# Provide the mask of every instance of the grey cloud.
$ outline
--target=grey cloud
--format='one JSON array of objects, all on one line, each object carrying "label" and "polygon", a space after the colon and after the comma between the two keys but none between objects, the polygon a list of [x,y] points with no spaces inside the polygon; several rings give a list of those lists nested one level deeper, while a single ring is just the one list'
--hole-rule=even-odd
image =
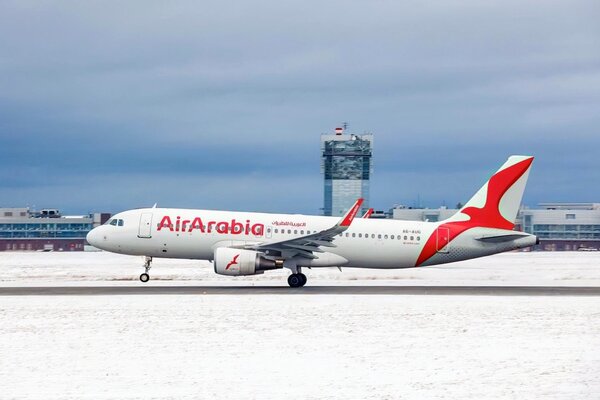
[{"label": "grey cloud", "polygon": [[[375,168],[371,201],[381,209],[398,202],[408,202],[420,193],[433,205],[447,199],[463,199],[488,171],[497,167],[509,153],[530,153],[538,156],[527,194],[527,201],[592,199],[600,197],[599,185],[590,185],[598,168],[600,81],[600,6],[594,1],[401,2],[393,1],[346,2],[266,1],[255,2],[172,2],[168,4],[147,2],[2,2],[0,13],[0,204],[47,199],[77,207],[74,201],[60,197],[60,190],[82,190],[78,202],[119,209],[140,202],[125,194],[137,187],[137,198],[156,197],[147,180],[169,181],[173,191],[197,177],[241,188],[248,182],[266,186],[241,199],[226,191],[230,207],[260,207],[268,202],[278,209],[314,211],[321,205],[318,134],[347,119],[356,132],[375,132]],[[123,193],[109,203],[101,196],[112,191]],[[295,194],[285,175],[302,182]],[[93,181],[96,194],[76,188]],[[418,183],[437,181],[421,189]]]}]

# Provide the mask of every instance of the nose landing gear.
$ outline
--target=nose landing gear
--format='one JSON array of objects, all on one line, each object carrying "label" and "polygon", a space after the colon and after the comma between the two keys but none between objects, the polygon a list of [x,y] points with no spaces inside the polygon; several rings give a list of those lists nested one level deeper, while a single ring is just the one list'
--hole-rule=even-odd
[{"label": "nose landing gear", "polygon": [[151,267],[152,257],[145,256],[144,260],[144,264],[145,272],[141,274],[139,278],[141,282],[147,282],[151,279],[148,273]]}]

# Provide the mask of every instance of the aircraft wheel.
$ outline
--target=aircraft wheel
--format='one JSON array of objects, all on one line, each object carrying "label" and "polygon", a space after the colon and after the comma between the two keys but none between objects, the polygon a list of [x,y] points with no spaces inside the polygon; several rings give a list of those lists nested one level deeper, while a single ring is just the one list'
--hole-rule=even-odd
[{"label": "aircraft wheel", "polygon": [[307,283],[307,279],[306,275],[305,275],[302,273],[298,273],[299,276],[301,280],[301,286],[303,286]]},{"label": "aircraft wheel", "polygon": [[303,282],[304,282],[300,276],[302,274],[291,274],[288,278],[288,283],[290,287],[297,288],[303,286]]},{"label": "aircraft wheel", "polygon": [[149,274],[145,273],[142,273],[139,278],[141,282],[145,282],[144,283],[149,281],[150,279],[150,278]]}]

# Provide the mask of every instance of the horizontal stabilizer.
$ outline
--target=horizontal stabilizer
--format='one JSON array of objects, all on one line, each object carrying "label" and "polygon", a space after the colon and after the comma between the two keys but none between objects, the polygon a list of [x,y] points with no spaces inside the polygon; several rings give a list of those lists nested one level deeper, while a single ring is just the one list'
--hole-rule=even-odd
[{"label": "horizontal stabilizer", "polygon": [[516,232],[513,232],[505,234],[484,235],[474,238],[480,241],[492,243],[499,243],[506,242],[529,236],[529,234],[527,234]]}]

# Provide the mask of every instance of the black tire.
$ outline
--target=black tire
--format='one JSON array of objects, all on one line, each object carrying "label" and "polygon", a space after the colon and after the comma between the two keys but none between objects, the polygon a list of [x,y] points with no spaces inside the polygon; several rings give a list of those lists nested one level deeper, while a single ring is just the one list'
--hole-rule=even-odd
[{"label": "black tire", "polygon": [[307,279],[306,275],[302,274],[304,273],[300,273],[298,274],[301,280],[301,287],[302,287],[307,283]]},{"label": "black tire", "polygon": [[146,273],[142,273],[139,278],[141,282],[143,282],[145,283],[149,281],[150,280],[150,276]]},{"label": "black tire", "polygon": [[288,278],[288,283],[290,287],[295,288],[301,287],[303,282],[301,277],[299,275],[301,274],[291,274]]}]

